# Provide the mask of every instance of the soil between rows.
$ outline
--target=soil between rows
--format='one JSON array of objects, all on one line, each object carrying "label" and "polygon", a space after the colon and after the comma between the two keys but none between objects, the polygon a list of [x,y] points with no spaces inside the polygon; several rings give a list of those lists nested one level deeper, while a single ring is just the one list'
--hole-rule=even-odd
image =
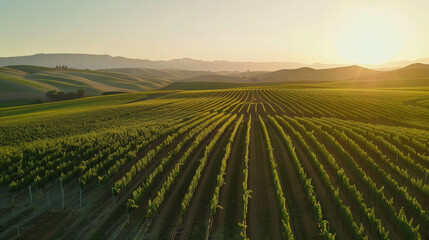
[{"label": "soil between rows", "polygon": [[251,239],[282,239],[282,235],[280,213],[278,206],[270,169],[268,155],[260,125],[256,120],[252,120],[250,144],[249,165],[249,188],[252,192],[249,200],[248,223],[248,237]]},{"label": "soil between rows", "polygon": [[214,239],[240,239],[240,233],[241,229],[238,223],[242,221],[243,202],[242,199],[242,187],[244,163],[245,139],[246,132],[245,132],[247,120],[243,122],[238,129],[232,147],[231,156],[227,164],[225,179],[225,184],[220,192],[220,200],[219,204],[223,208],[218,210],[213,222],[211,238]]}]

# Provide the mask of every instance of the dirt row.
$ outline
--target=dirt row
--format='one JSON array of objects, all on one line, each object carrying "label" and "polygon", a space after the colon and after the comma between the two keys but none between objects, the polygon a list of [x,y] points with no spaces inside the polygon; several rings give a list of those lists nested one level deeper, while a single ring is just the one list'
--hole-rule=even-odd
[{"label": "dirt row", "polygon": [[241,229],[238,223],[242,221],[243,204],[242,199],[242,183],[244,175],[243,171],[244,167],[244,158],[245,146],[246,128],[247,120],[240,125],[237,131],[232,147],[231,156],[227,164],[225,179],[225,184],[220,191],[220,200],[219,205],[223,207],[219,210],[214,218],[211,233],[211,239],[239,239],[239,236]]},{"label": "dirt row", "polygon": [[[20,239],[33,238],[33,233],[32,229],[38,229],[46,225],[45,221],[40,220],[47,218],[44,216],[51,216],[52,219],[56,219],[55,216],[62,216],[67,213],[71,213],[74,217],[73,221],[69,219],[67,223],[59,230],[61,236],[68,239],[79,238],[85,238],[86,234],[93,231],[103,224],[107,217],[118,208],[123,209],[124,203],[134,188],[126,189],[123,194],[116,198],[117,205],[113,206],[111,187],[118,176],[109,183],[104,185],[96,185],[94,181],[82,191],[82,208],[79,208],[79,187],[76,180],[72,180],[69,184],[64,184],[65,194],[65,210],[61,210],[61,195],[59,183],[53,183],[39,190],[32,192],[35,196],[40,195],[39,191],[45,192],[42,199],[34,202],[37,215],[31,218],[27,218],[26,225],[21,224],[22,228]],[[130,165],[142,157],[150,150],[156,148],[164,139],[164,137],[158,139],[154,142],[133,161]],[[136,187],[140,183],[142,178],[148,173],[144,173],[131,183]],[[176,144],[184,137],[185,133],[178,137],[176,141],[171,144],[166,149],[172,148]],[[149,167],[156,166],[160,158],[153,160]],[[50,204],[49,208],[43,206],[47,204],[47,192],[49,192]],[[125,166],[122,170],[120,176],[126,173],[125,169],[129,168]],[[55,228],[50,227],[49,232],[56,232]],[[163,151],[159,156],[166,155]],[[24,191],[24,195],[29,194]],[[60,217],[57,218],[62,222]]]},{"label": "dirt row", "polygon": [[314,216],[313,208],[305,193],[304,187],[299,178],[298,173],[290,157],[289,153],[284,144],[277,130],[271,126],[273,125],[266,123],[271,140],[275,159],[278,166],[278,170],[283,190],[287,203],[287,208],[290,215],[292,228],[295,238],[300,239],[317,239],[319,233],[318,228],[318,224]]},{"label": "dirt row", "polygon": [[271,170],[269,164],[268,153],[263,138],[263,134],[259,125],[256,120],[253,120],[250,135],[249,174],[249,184],[248,188],[252,191],[249,201],[248,216],[248,237],[251,239],[281,239],[282,237],[280,214],[276,198],[274,186],[271,177]]}]

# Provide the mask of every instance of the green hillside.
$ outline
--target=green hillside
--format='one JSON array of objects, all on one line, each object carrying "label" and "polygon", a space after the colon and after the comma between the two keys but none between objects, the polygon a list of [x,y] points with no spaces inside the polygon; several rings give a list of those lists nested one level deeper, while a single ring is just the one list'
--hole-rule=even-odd
[{"label": "green hillside", "polygon": [[0,67],[0,101],[22,99],[40,99],[44,98],[44,93],[48,90],[54,90],[68,92],[74,92],[79,89],[84,89],[88,96],[92,96],[99,95],[104,92],[112,91],[123,92],[132,92],[156,89],[167,86],[170,82],[170,80],[153,77],[147,77],[125,73],[106,71],[80,70],[70,69],[48,68],[44,67],[21,65],[16,66]]},{"label": "green hillside", "polygon": [[268,83],[247,83],[227,82],[174,82],[167,86],[168,87],[163,88],[163,90],[211,90],[220,89],[239,88],[243,88],[261,86],[267,86],[278,85],[278,83],[266,82]]},{"label": "green hillside", "polygon": [[0,67],[0,107],[15,106],[36,103],[46,99],[45,95],[46,91],[51,90],[70,92],[75,92],[79,89],[85,90],[87,96],[93,96],[100,95],[105,92],[134,92],[158,89],[171,90],[202,90],[236,88],[277,85],[292,88],[361,88],[392,89],[429,90],[429,65],[421,64],[414,64],[400,69],[388,71],[378,71],[355,66],[318,70],[310,68],[288,69],[272,72],[251,72],[239,74],[231,74],[231,72],[222,72],[192,71],[172,69],[154,69],[128,68],[101,70],[85,70],[39,67],[41,66],[20,65],[4,67]]},{"label": "green hillside", "polygon": [[[213,72],[207,71],[194,71],[178,69],[159,69],[139,68],[116,68],[112,69],[107,69],[106,71],[116,72],[129,74],[136,75],[148,78],[158,78],[170,80],[178,80],[211,74],[215,74]],[[227,74],[220,73],[218,74],[225,75]]]}]

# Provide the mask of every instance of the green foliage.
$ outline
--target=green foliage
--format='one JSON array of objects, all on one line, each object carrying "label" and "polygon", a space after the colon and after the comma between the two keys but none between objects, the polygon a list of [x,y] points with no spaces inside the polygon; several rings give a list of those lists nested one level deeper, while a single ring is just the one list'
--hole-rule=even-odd
[{"label": "green foliage", "polygon": [[289,136],[286,135],[282,128],[274,117],[269,116],[269,121],[276,129],[280,134],[283,141],[286,147],[294,165],[299,175],[299,178],[304,187],[307,197],[310,201],[313,207],[313,211],[318,223],[320,227],[321,234],[324,239],[335,239],[335,234],[330,233],[326,227],[329,222],[323,218],[321,205],[317,198],[310,178],[308,178],[295,152],[295,148],[292,143],[292,141]]},{"label": "green foliage", "polygon": [[[258,118],[263,134],[263,141],[267,148],[271,179],[280,211],[283,238],[293,238],[291,225],[296,220],[290,218],[284,194],[294,194],[283,191],[280,180],[272,145],[265,124],[270,123],[279,134],[298,177],[312,211],[322,239],[335,239],[337,229],[332,228],[334,221],[342,221],[346,234],[353,239],[387,239],[395,234],[408,239],[424,239],[429,220],[426,200],[429,196],[429,186],[425,179],[428,164],[429,122],[428,96],[426,92],[349,90],[262,88],[197,91],[151,92],[94,97],[22,107],[0,108],[0,184],[16,192],[31,185],[41,189],[61,177],[64,184],[80,178],[80,186],[93,188],[95,182],[106,185],[106,189],[113,187],[114,195],[126,200],[128,213],[144,212],[146,218],[152,220],[197,150],[204,149],[203,156],[198,159],[191,183],[187,186],[179,209],[184,215],[193,203],[193,197],[199,190],[200,178],[208,171],[207,162],[222,137],[231,128],[217,175],[207,211],[214,217],[218,211],[229,160],[236,132],[245,119],[246,130],[243,160],[242,194],[240,198],[243,208],[239,225],[241,239],[248,239],[248,218],[252,192],[249,188],[249,165],[252,119]],[[328,219],[329,213],[324,200],[335,207],[339,219]],[[10,70],[8,74],[25,75],[24,71],[46,71],[30,68]],[[322,193],[314,186],[321,186],[330,199],[321,199]],[[90,73],[73,73],[75,77],[95,74]],[[308,161],[302,163],[301,151]],[[102,76],[91,76],[99,82]]]},{"label": "green foliage", "polygon": [[244,239],[248,239],[247,236],[247,220],[248,210],[249,198],[251,198],[251,195],[252,191],[248,189],[248,173],[249,157],[250,137],[250,133],[252,122],[252,118],[250,114],[246,127],[245,150],[244,163],[244,167],[243,172],[244,174],[242,186],[243,186],[243,192],[242,196],[243,204],[243,219],[241,223],[238,224],[241,228],[240,236]]},{"label": "green foliage", "polygon": [[281,186],[275,161],[273,153],[273,149],[271,143],[265,124],[260,115],[259,116],[259,122],[262,128],[264,134],[264,138],[266,146],[267,146],[271,169],[272,173],[272,176],[276,192],[276,196],[278,201],[279,208],[281,212],[281,216],[283,233],[283,237],[287,239],[294,239],[290,224],[290,217],[286,207],[286,200]]},{"label": "green foliage", "polygon": [[188,159],[190,155],[203,139],[216,128],[219,124],[227,119],[229,115],[225,115],[217,120],[209,126],[205,128],[196,136],[194,141],[191,145],[179,160],[169,174],[167,179],[162,183],[161,189],[157,192],[157,196],[153,199],[147,209],[146,218],[152,218],[156,212],[157,212],[165,197],[166,191],[167,193],[171,186],[173,184],[181,169]]},{"label": "green foliage", "polygon": [[237,131],[243,119],[243,115],[241,115],[239,119],[236,122],[233,130],[231,134],[226,147],[224,156],[221,161],[221,168],[217,176],[217,184],[212,199],[210,203],[210,207],[212,216],[216,215],[216,211],[219,207],[219,192],[221,187],[225,184],[224,177],[226,171],[227,163],[228,160],[231,152],[232,144],[234,140]]}]

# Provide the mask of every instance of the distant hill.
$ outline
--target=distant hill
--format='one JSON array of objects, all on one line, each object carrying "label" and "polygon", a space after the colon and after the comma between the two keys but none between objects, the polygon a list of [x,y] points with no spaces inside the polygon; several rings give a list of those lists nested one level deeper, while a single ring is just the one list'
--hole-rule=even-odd
[{"label": "distant hill", "polygon": [[114,57],[107,55],[81,54],[34,54],[36,55],[11,57],[0,57],[0,66],[19,65],[34,65],[48,67],[54,67],[57,65],[66,65],[73,68],[84,69],[91,69],[130,68],[172,69],[179,69],[197,71],[248,71],[273,71],[287,68],[289,69],[302,67],[327,68],[342,66],[337,64],[315,64],[309,65],[293,62],[245,62],[223,61],[206,61],[187,58],[176,59],[165,61],[153,61],[145,59],[134,59],[122,57]]},{"label": "distant hill", "polygon": [[379,71],[361,67],[359,66],[351,66],[328,69],[320,69],[318,70],[310,68],[286,69],[254,76],[256,78],[261,82],[267,81],[272,82],[288,82],[311,81],[324,81],[326,82],[360,80],[383,80],[387,79],[391,80],[398,79],[406,79],[425,78],[429,80],[429,65],[417,63],[418,64],[413,64],[400,69],[388,71]]},{"label": "distant hill", "polygon": [[319,69],[319,70],[307,67],[295,69],[287,69],[259,74],[247,75],[240,76],[239,74],[233,75],[203,75],[181,80],[181,82],[249,82],[284,82],[317,81],[339,81],[353,79],[355,78],[371,76],[377,73],[377,71],[357,66],[346,66],[348,67],[343,67],[327,69]]},{"label": "distant hill", "polygon": [[[183,58],[177,59],[156,61],[145,59],[140,59],[121,57],[115,57],[108,55],[84,54],[58,53],[52,54],[38,54],[26,56],[6,57],[0,57],[0,66],[19,65],[34,65],[48,67],[54,67],[57,65],[66,65],[73,68],[82,69],[90,69],[95,70],[99,69],[136,68],[165,69],[178,69],[194,71],[228,72],[267,71],[275,71],[283,69],[311,68],[316,69],[324,69],[342,67],[347,66],[347,64],[325,64],[321,63],[307,64],[296,62],[281,61],[277,62],[225,61],[221,60],[211,61],[206,61],[189,58]],[[380,69],[387,70],[400,68],[415,63],[420,63],[429,64],[429,58],[422,58],[422,59],[411,61],[399,61],[373,65],[362,65],[365,67],[373,69]],[[222,73],[221,74],[229,75],[230,74]]]},{"label": "distant hill", "polygon": [[417,63],[416,64],[412,64],[403,68],[395,70],[389,71],[385,71],[377,72],[377,73],[374,77],[374,79],[404,79],[421,78],[425,78],[429,79],[429,65],[425,64]]},{"label": "distant hill", "polygon": [[415,64],[411,64],[401,69],[425,69],[429,70],[429,64],[417,63],[413,63]]},{"label": "distant hill", "polygon": [[53,90],[69,92],[75,92],[80,88],[85,90],[88,96],[99,95],[104,92],[131,92],[156,89],[213,89],[280,84],[307,84],[320,84],[316,87],[333,87],[337,86],[360,87],[380,87],[384,88],[395,87],[408,88],[429,87],[429,65],[416,63],[397,70],[385,71],[379,71],[357,66],[351,66],[326,69],[315,69],[307,67],[295,69],[287,69],[271,72],[216,72],[164,69],[123,68],[103,70],[86,70],[51,68],[40,66],[20,65],[4,67],[0,67],[0,100],[23,99],[36,99],[44,98],[44,93],[48,90]]},{"label": "distant hill", "polygon": [[218,74],[213,72],[205,71],[195,71],[176,69],[158,69],[138,68],[118,68],[114,69],[106,69],[105,71],[125,73],[128,74],[136,75],[144,77],[157,78],[159,78],[171,80],[181,80],[183,79],[195,77],[203,75],[214,74]]},{"label": "distant hill", "polygon": [[256,76],[254,77],[262,81],[286,82],[293,81],[334,81],[347,80],[359,77],[365,77],[374,75],[377,71],[357,66],[346,66],[348,67],[343,67],[327,69],[322,69],[318,70],[306,67],[297,69],[286,69],[264,74]]},{"label": "distant hill", "polygon": [[131,92],[156,89],[167,86],[171,80],[153,77],[146,77],[123,73],[106,71],[81,70],[52,68],[24,65],[16,65],[18,66],[0,67],[0,100],[11,99],[36,98],[44,98],[44,93],[48,90],[53,90],[69,92],[74,92],[79,89],[84,89],[88,95],[98,95],[104,92]]},{"label": "distant hill", "polygon": [[269,86],[276,85],[279,83],[272,83],[274,82],[268,83],[246,83],[240,82],[242,83],[236,82],[174,82],[162,89],[163,90],[208,90],[219,89],[240,88],[250,87],[261,86]]},{"label": "distant hill", "polygon": [[383,69],[392,69],[403,68],[404,66],[411,65],[416,63],[429,64],[429,58],[421,58],[421,59],[410,61],[399,61],[391,62],[375,65],[367,65],[366,67],[372,68]]},{"label": "distant hill", "polygon": [[180,80],[180,82],[224,82],[232,82],[237,83],[248,82],[250,81],[246,78],[233,76],[223,75],[201,75],[203,76],[198,76],[190,78],[188,78]]},{"label": "distant hill", "polygon": [[276,85],[286,87],[310,87],[333,88],[337,87],[344,88],[396,88],[419,89],[425,90],[429,88],[429,65],[416,63],[400,69],[388,71],[379,71],[357,66],[351,66],[328,69],[314,69],[306,67],[295,69],[287,69],[271,72],[244,75],[236,74],[223,75],[219,74],[215,75],[205,75],[184,79],[179,81],[175,81],[163,89],[179,90],[216,89],[257,86],[265,86]]}]

